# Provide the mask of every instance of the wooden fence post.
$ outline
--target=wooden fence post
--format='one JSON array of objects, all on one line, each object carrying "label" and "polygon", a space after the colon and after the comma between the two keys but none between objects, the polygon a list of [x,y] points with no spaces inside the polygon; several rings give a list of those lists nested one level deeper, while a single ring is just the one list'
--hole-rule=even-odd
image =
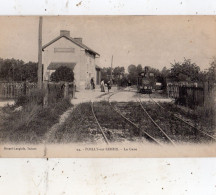
[{"label": "wooden fence post", "polygon": [[76,87],[75,82],[73,82],[73,94],[72,98],[75,99],[75,95]]},{"label": "wooden fence post", "polygon": [[203,104],[205,107],[207,100],[208,102],[208,82],[204,82],[203,91],[204,98],[203,99]]},{"label": "wooden fence post", "polygon": [[11,82],[9,85],[9,90],[10,92],[9,97],[12,98],[13,96],[13,86]]},{"label": "wooden fence post", "polygon": [[169,85],[167,85],[167,93],[169,99]]},{"label": "wooden fence post", "polygon": [[26,80],[23,85],[23,91],[24,95],[27,95],[27,85]]},{"label": "wooden fence post", "polygon": [[44,89],[45,93],[43,101],[43,105],[48,105],[48,100],[49,90],[48,85],[48,81],[44,81]]}]

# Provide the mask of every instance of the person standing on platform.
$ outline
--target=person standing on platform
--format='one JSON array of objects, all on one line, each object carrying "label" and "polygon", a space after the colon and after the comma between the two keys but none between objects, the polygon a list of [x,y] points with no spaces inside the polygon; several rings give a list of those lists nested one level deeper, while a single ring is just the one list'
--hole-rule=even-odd
[{"label": "person standing on platform", "polygon": [[109,92],[109,91],[111,88],[111,82],[109,80],[107,83],[108,94]]},{"label": "person standing on platform", "polygon": [[105,92],[105,86],[103,78],[101,81],[101,92]]},{"label": "person standing on platform", "polygon": [[92,77],[90,83],[91,81],[91,89],[95,89],[94,79]]}]

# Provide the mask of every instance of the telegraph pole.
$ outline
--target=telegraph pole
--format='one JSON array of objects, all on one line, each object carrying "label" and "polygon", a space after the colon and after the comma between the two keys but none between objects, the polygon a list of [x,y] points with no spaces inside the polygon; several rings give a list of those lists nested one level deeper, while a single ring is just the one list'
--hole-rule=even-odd
[{"label": "telegraph pole", "polygon": [[42,73],[42,23],[43,19],[41,15],[39,18],[39,24],[38,39],[38,86],[37,84],[38,88],[38,89],[42,89],[42,80],[43,82]]},{"label": "telegraph pole", "polygon": [[112,77],[112,72],[113,60],[113,56],[112,54],[111,65],[111,86],[112,84],[112,80],[113,82]]}]

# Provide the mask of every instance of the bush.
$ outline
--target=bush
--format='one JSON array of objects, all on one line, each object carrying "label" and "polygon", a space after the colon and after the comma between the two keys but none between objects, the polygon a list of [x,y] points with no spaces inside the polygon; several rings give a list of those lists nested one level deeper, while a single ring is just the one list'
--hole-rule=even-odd
[{"label": "bush", "polygon": [[128,82],[127,78],[123,77],[120,81],[119,83],[120,84],[118,85],[123,87],[128,86]]},{"label": "bush", "polygon": [[61,100],[63,99],[64,95],[64,84],[62,83],[49,83],[48,86],[49,93],[48,96],[48,102],[49,104],[56,103]]},{"label": "bush", "polygon": [[209,101],[206,101],[205,105],[201,107],[201,106],[196,108],[195,111],[195,118],[204,126],[208,129],[209,128],[213,130],[215,130],[216,126],[216,106],[214,100],[214,96],[212,97],[210,96],[208,100]]},{"label": "bush", "polygon": [[[3,108],[4,113],[4,117],[1,122],[1,130],[0,132],[2,136],[0,137],[4,142],[6,141],[31,143],[36,143],[41,142],[44,138],[44,136],[54,124],[58,123],[59,117],[62,114],[71,106],[70,100],[61,98],[55,99],[57,92],[49,94],[48,98],[53,99],[48,104],[44,106],[43,102],[45,95],[45,91],[43,90],[33,89],[29,94],[25,95],[20,95],[17,99],[13,107],[8,106]],[[22,106],[22,109],[14,112],[14,108],[18,106]]]},{"label": "bush", "polygon": [[21,94],[23,95],[18,96],[18,97],[15,102],[15,105],[18,106],[24,106],[30,103],[32,103],[38,105],[43,105],[43,99],[45,96],[45,92],[44,90],[32,89],[31,92],[25,95]]},{"label": "bush", "polygon": [[51,81],[57,82],[64,81],[69,82],[73,82],[74,80],[74,75],[73,71],[69,68],[65,66],[60,66],[62,67],[57,68],[55,72],[51,74],[51,78],[50,76]]},{"label": "bush", "polygon": [[65,112],[71,105],[70,101],[68,99],[64,99],[55,104],[51,104],[45,107],[40,104],[36,104],[30,101],[24,105],[22,110],[18,112],[13,112],[9,107],[4,109],[6,117],[3,120],[1,127],[1,137],[2,141],[7,142],[12,142],[39,143],[45,138],[44,136],[54,124],[58,123],[59,116]]}]

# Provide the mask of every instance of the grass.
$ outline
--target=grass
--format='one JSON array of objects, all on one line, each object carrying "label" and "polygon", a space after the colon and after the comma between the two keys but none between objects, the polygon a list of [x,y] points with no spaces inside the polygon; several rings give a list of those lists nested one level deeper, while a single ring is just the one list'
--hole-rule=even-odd
[{"label": "grass", "polygon": [[[134,136],[137,136],[137,131],[136,127],[135,129],[130,125],[118,114],[112,109],[107,101],[100,101],[102,102],[95,103],[94,106],[95,114],[98,120],[101,125],[105,130],[105,132],[109,140],[114,142],[128,140],[132,140]],[[111,104],[113,105],[117,104],[115,102]]]},{"label": "grass", "polygon": [[193,121],[194,125],[196,125],[200,128],[212,134],[215,133],[216,129],[216,106],[213,100],[209,100],[203,107],[199,106],[194,109],[186,109],[185,107],[177,106],[173,104],[166,103],[160,104],[168,110],[174,113],[178,113],[179,114],[185,118],[190,120]]},{"label": "grass", "polygon": [[[78,105],[71,114],[66,121],[55,134],[55,138],[58,143],[96,143],[101,141],[104,142],[101,132],[93,116],[91,108],[91,103],[89,102],[87,103],[83,103]],[[174,107],[173,104],[167,103],[162,103],[166,110],[161,110],[155,103],[143,102],[143,106],[144,106],[151,116],[156,122],[174,141],[179,142],[204,142],[208,141],[208,139],[199,134],[197,136],[195,131],[171,115],[168,114],[167,109],[171,110],[175,112],[177,111],[181,114],[186,116],[193,121],[194,120],[194,116],[177,107]],[[99,102],[94,102],[94,108],[95,114],[105,134],[110,142],[135,141],[139,141],[144,135],[143,131],[140,131],[136,128],[129,124],[118,114],[112,109],[107,101],[103,101]],[[130,119],[135,123],[143,130],[147,132],[155,138],[167,143],[167,140],[163,133],[152,123],[144,112],[138,104],[137,102],[132,102],[122,103],[112,102],[112,105],[116,106],[120,110],[123,115]]]},{"label": "grass", "polygon": [[[67,120],[60,128],[56,133],[56,137],[57,142],[64,143],[72,142],[73,143],[79,142],[80,143],[91,143],[99,141],[104,142],[104,139],[100,130],[92,113],[91,104],[90,102],[84,103],[78,105],[74,110]],[[132,140],[134,136],[134,132],[131,127],[131,126],[125,123],[124,119],[115,112],[114,112],[107,101],[103,101],[94,103],[94,111],[97,118],[100,124],[103,129],[106,136],[110,142],[115,142],[128,140]]]},{"label": "grass", "polygon": [[[144,106],[149,114],[153,119],[162,129],[173,141],[178,142],[195,142],[199,141],[196,136],[194,131],[189,127],[188,126],[177,119],[171,114],[167,112],[166,106],[163,104],[160,104],[166,109],[160,109],[156,104],[151,102],[152,103],[144,103],[143,102]],[[171,104],[166,104],[166,105],[170,105]],[[159,129],[156,130],[159,131]]]},{"label": "grass", "polygon": [[[22,96],[17,99],[15,106],[7,106],[3,108],[2,107],[3,117],[1,121],[0,134],[0,138],[1,142],[10,142],[17,143],[21,142],[30,143],[38,143],[42,142],[45,134],[54,124],[58,122],[59,116],[65,112],[71,105],[69,100],[65,99],[61,100],[54,104],[54,103],[44,106],[43,105],[42,93],[33,93],[26,97]],[[22,110],[18,111],[14,111],[14,109],[19,106],[22,106]]]},{"label": "grass", "polygon": [[92,142],[94,139],[97,133],[97,125],[94,120],[93,115],[92,117],[91,104],[89,103],[82,103],[77,106],[72,113],[61,127],[56,131],[55,138],[57,142]]}]

